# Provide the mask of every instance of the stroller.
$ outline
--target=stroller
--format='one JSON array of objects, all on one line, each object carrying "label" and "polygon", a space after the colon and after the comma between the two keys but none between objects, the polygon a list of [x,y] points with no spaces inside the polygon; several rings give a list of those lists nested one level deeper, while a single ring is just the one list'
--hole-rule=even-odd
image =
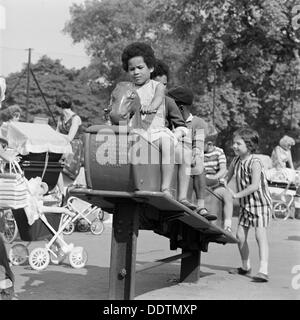
[{"label": "stroller", "polygon": [[[102,210],[98,207],[91,204],[90,203],[76,197],[69,197],[66,206],[68,209],[76,214],[67,225],[63,231],[63,233],[67,235],[72,234],[75,229],[75,223],[83,221],[87,225],[88,225],[92,234],[97,235],[101,235],[104,230],[103,218],[104,214]],[[83,231],[87,231],[85,226]]]},{"label": "stroller", "polygon": [[300,184],[300,171],[295,170],[295,176],[291,181],[286,175],[282,175],[278,174],[278,178],[274,177],[272,180],[268,180],[268,183],[271,194],[273,206],[273,218],[277,220],[286,220],[290,217],[293,217],[295,209],[295,197],[297,194]]},{"label": "stroller", "polygon": [[[44,198],[44,206],[55,206],[60,207],[62,203],[62,197],[58,196],[57,185],[59,175],[63,168],[63,164],[60,161],[63,153],[72,151],[70,144],[58,133],[46,124],[16,123],[11,125],[8,131],[8,140],[13,142],[12,147],[19,151],[21,158],[20,164],[27,180],[38,177],[47,184],[50,191]],[[63,245],[68,246],[62,237],[63,230],[73,218],[69,216],[62,220],[62,213],[40,213],[38,219],[29,226],[28,219],[22,206],[18,209],[13,209],[12,212],[18,228],[21,240],[30,242],[27,246],[20,243],[14,244],[9,251],[9,257],[13,265],[19,265],[23,264],[28,260],[31,267],[36,270],[42,270],[46,268],[51,261],[56,264],[59,259],[60,252],[56,244],[56,240],[60,240]],[[84,248],[80,247],[74,247],[68,254],[70,265],[75,268],[80,268],[84,267],[87,261],[87,254]],[[49,240],[44,247],[35,248],[29,253],[28,247],[31,242],[40,240]]]},{"label": "stroller", "polygon": [[283,185],[277,184],[279,183],[270,182],[269,184],[269,188],[271,193],[273,209],[272,214],[273,218],[277,220],[287,220],[288,218],[293,216],[293,211],[295,210],[294,205],[294,198],[296,194],[296,188],[290,183]]},{"label": "stroller", "polygon": [[[49,212],[40,212],[38,219],[30,226],[28,222],[28,216],[26,216],[24,209],[15,209],[13,212],[18,227],[21,240],[28,241],[44,240],[48,240],[44,248],[39,247],[34,249],[29,253],[28,246],[18,243],[12,246],[9,252],[9,257],[13,265],[19,265],[25,263],[28,259],[31,267],[35,270],[42,270],[46,268],[50,262],[57,264],[60,258],[61,251],[56,243],[58,239],[63,247],[67,247],[68,245],[62,237],[63,230],[70,222],[73,217],[72,216],[68,216],[62,219],[63,215],[62,213],[51,213],[51,206],[55,206],[60,209],[60,201],[57,197],[50,194],[44,197],[43,200],[45,207],[49,207]],[[80,268],[84,267],[87,261],[87,254],[83,247],[73,247],[68,253],[70,265],[75,268]],[[49,200],[52,195],[52,201]]]},{"label": "stroller", "polygon": [[[35,234],[36,237],[22,239],[22,233],[26,234],[23,223],[19,228],[22,240],[33,241],[39,240],[42,238],[48,239],[52,233],[52,238],[45,245],[45,247],[40,247],[33,249],[29,254],[28,246],[18,243],[12,246],[9,252],[9,256],[10,260],[13,265],[20,265],[25,263],[28,259],[31,267],[35,270],[43,270],[49,265],[50,261],[55,264],[58,264],[60,257],[59,249],[55,242],[58,238],[64,245],[68,245],[61,237],[63,230],[73,217],[70,217],[62,222],[61,215],[45,213],[40,215],[40,220],[50,232],[50,233],[45,232],[45,229],[40,224],[35,228],[30,229],[35,231],[30,234]],[[68,253],[69,263],[74,268],[81,268],[85,266],[88,258],[87,253],[83,247],[75,247]]]},{"label": "stroller", "polygon": [[273,219],[280,220],[286,220],[290,217],[292,217],[295,209],[295,197],[297,194],[297,190],[299,190],[300,182],[300,171],[288,169],[280,171],[272,167],[272,159],[267,155],[260,154],[255,156],[260,158],[266,173],[268,184],[272,199],[272,215]]}]

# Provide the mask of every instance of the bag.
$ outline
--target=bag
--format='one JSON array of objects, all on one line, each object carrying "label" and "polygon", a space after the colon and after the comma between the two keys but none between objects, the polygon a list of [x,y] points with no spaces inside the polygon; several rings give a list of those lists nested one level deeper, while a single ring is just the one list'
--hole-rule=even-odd
[{"label": "bag", "polygon": [[81,139],[75,139],[71,141],[71,144],[73,153],[66,154],[65,157],[64,165],[63,169],[63,173],[73,180],[75,180],[75,179],[79,173],[80,168],[83,161],[82,162],[83,154],[83,143]]},{"label": "bag", "polygon": [[14,162],[9,164],[9,173],[0,173],[0,208],[8,208],[15,209],[24,208],[28,203],[28,198],[29,192],[26,179],[18,163]]}]

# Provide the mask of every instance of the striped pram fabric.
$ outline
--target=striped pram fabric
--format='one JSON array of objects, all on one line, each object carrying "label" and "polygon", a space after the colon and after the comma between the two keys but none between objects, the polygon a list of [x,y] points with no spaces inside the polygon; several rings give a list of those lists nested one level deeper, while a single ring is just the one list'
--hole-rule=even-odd
[{"label": "striped pram fabric", "polygon": [[26,178],[20,174],[15,174],[5,173],[0,175],[0,208],[6,208],[17,209],[24,208],[28,203],[28,199],[29,191],[27,185]]}]

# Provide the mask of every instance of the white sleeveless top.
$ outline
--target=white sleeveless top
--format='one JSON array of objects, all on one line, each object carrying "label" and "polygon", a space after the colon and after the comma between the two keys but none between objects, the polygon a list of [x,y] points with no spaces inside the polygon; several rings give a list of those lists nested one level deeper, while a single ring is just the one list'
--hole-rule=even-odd
[{"label": "white sleeveless top", "polygon": [[[159,106],[153,118],[153,119],[146,130],[147,134],[147,139],[152,142],[158,139],[163,135],[166,134],[172,138],[177,140],[172,132],[165,125],[166,110],[165,109],[165,101]],[[151,80],[142,86],[137,89],[136,90],[139,96],[142,106],[149,106],[151,103],[155,95],[156,88],[159,82]],[[142,121],[149,115],[141,115]]]}]

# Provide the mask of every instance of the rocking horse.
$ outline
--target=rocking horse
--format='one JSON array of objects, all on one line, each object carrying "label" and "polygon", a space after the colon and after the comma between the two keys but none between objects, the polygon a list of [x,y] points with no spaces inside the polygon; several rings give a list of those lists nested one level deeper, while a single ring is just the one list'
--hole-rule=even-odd
[{"label": "rocking horse", "polygon": [[[167,258],[165,262],[181,259],[180,281],[190,282],[198,281],[200,270],[200,257],[201,251],[208,251],[208,242],[215,242],[223,244],[238,242],[235,238],[217,225],[208,221],[182,204],[160,192],[160,173],[159,150],[140,134],[142,130],[139,98],[132,84],[128,82],[120,82],[112,92],[109,113],[112,125],[97,125],[87,128],[85,135],[85,168],[87,188],[78,187],[70,191],[71,195],[87,198],[92,203],[113,214],[110,273],[109,286],[109,299],[134,299],[135,273],[156,266],[152,261],[151,266],[143,265],[143,268],[136,269],[136,247],[139,230],[151,230],[169,238],[171,250],[182,248],[182,254]],[[215,210],[219,210],[220,205],[216,202]],[[158,265],[164,263],[161,259]]]}]

